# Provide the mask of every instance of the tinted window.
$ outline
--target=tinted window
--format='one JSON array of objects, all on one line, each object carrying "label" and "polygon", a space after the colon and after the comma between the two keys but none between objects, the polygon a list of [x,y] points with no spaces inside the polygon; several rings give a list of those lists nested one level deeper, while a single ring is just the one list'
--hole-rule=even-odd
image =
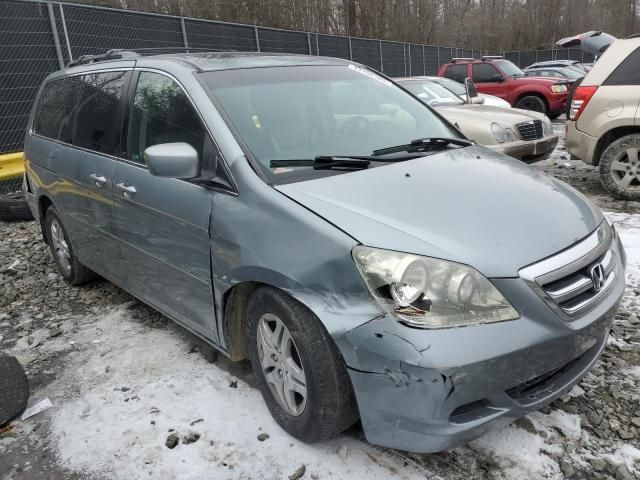
[{"label": "tinted window", "polygon": [[81,80],[79,76],[74,76],[50,81],[44,86],[35,115],[33,127],[34,132],[40,135],[65,142],[71,143],[72,132],[73,128],[73,116],[77,94],[80,90]]},{"label": "tinted window", "polygon": [[120,151],[119,141],[120,137],[120,101],[127,76],[126,72],[110,72],[106,73],[87,74],[83,76],[80,98],[77,107],[73,145],[105,153],[119,155]]},{"label": "tinted window", "polygon": [[184,142],[194,146],[201,159],[205,137],[205,130],[197,114],[189,100],[178,84],[166,76],[149,72],[140,72],[130,116],[128,139],[130,160],[139,163],[144,163],[143,153],[147,147],[165,143]]},{"label": "tinted window", "polygon": [[495,82],[499,81],[503,78],[498,71],[491,64],[483,63],[482,63],[472,65],[473,79],[474,82]]},{"label": "tinted window", "polygon": [[640,49],[637,49],[629,55],[611,74],[603,84],[604,85],[640,85]]},{"label": "tinted window", "polygon": [[453,64],[449,65],[445,71],[444,76],[460,83],[464,83],[465,79],[467,76],[467,64],[461,65],[457,65]]}]

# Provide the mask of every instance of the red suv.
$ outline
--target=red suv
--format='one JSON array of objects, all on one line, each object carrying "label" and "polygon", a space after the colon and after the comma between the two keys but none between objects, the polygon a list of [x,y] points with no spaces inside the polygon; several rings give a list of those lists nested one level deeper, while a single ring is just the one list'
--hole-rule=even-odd
[{"label": "red suv", "polygon": [[471,77],[479,92],[500,97],[510,103],[512,107],[541,112],[553,119],[564,113],[569,85],[566,81],[556,78],[530,76],[510,61],[499,57],[484,57],[480,60],[468,58],[460,59],[454,59],[449,63],[442,65],[439,70],[438,75],[463,83],[466,77]]}]

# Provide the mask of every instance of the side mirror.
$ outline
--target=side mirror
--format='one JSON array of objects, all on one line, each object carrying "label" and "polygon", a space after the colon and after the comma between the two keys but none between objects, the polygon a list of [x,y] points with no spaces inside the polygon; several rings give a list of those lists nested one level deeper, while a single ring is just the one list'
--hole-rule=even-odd
[{"label": "side mirror", "polygon": [[466,92],[467,102],[473,104],[474,102],[475,104],[474,99],[479,97],[478,94],[477,90],[471,78],[467,77],[468,78],[465,78],[464,84]]},{"label": "side mirror", "polygon": [[178,143],[169,143],[154,145],[145,149],[144,154],[144,158],[151,174],[155,176],[168,178],[187,179],[193,178],[200,175],[200,164],[197,151],[192,146],[187,143],[180,142]]},{"label": "side mirror", "polygon": [[472,104],[476,105],[477,104],[484,104],[485,102],[485,98],[478,96],[477,96],[470,99],[469,103]]}]

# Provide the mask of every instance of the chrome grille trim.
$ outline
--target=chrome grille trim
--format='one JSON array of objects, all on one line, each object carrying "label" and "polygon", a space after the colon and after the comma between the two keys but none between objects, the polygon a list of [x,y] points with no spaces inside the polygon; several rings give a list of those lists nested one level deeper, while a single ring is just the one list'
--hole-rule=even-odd
[{"label": "chrome grille trim", "polygon": [[[617,274],[616,272],[618,263],[613,245],[614,236],[612,228],[604,221],[597,230],[577,244],[553,256],[520,270],[519,274],[544,301],[566,321],[572,321],[580,314],[586,313],[591,309],[598,305],[609,289],[614,285]],[[595,286],[596,280],[592,279],[592,269],[598,265],[602,266],[603,274],[600,278],[605,281],[599,290]]]},{"label": "chrome grille trim", "polygon": [[522,140],[530,140],[541,139],[544,135],[542,121],[540,120],[533,120],[531,121],[523,122],[516,125],[516,127]]}]

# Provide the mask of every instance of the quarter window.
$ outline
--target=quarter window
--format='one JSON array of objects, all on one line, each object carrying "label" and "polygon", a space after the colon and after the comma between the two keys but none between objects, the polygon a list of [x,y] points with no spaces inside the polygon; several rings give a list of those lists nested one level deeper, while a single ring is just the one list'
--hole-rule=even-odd
[{"label": "quarter window", "polygon": [[640,85],[640,47],[630,54],[611,74],[602,85]]},{"label": "quarter window", "polygon": [[503,79],[498,71],[491,64],[485,63],[472,64],[473,82],[477,83],[488,82],[497,82]]},{"label": "quarter window", "polygon": [[444,76],[451,79],[461,83],[465,83],[464,82],[467,76],[467,64],[453,64],[449,65],[445,71]]},{"label": "quarter window", "polygon": [[80,90],[81,84],[81,78],[77,76],[73,76],[49,81],[45,85],[39,100],[34,119],[33,129],[34,133],[53,139],[71,144],[73,128],[74,112],[76,102],[77,94]]},{"label": "quarter window", "polygon": [[131,110],[128,131],[129,159],[134,162],[144,164],[144,151],[147,147],[159,144],[179,142],[185,142],[194,147],[202,159],[204,142],[206,137],[204,128],[201,121],[189,100],[178,84],[167,76],[151,72],[141,72],[139,77]]},{"label": "quarter window", "polygon": [[109,154],[120,155],[120,102],[127,72],[107,72],[103,73],[87,74],[82,77],[82,88],[80,98],[77,107],[73,145]]}]

